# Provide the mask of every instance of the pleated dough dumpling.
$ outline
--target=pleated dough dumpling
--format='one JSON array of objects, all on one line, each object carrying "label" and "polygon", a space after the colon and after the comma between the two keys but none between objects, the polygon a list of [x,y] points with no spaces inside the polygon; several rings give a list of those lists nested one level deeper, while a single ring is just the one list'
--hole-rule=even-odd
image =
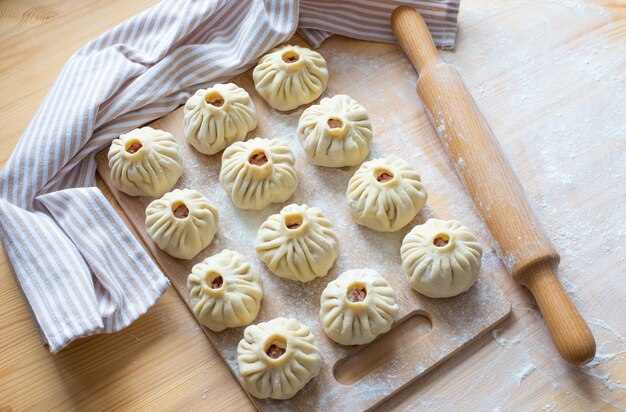
[{"label": "pleated dough dumpling", "polygon": [[298,128],[298,137],[311,163],[316,165],[330,167],[356,166],[360,164],[369,153],[372,139],[372,126],[367,112],[365,108],[347,95],[337,95],[331,98],[325,98],[317,105],[312,106],[306,109],[300,118]]},{"label": "pleated dough dumpling", "polygon": [[327,64],[323,57],[318,53],[307,48],[289,45],[282,45],[272,50],[261,59],[253,71],[253,76],[257,92],[274,108],[283,111],[293,110],[301,105],[309,103],[316,99],[323,93],[327,86],[328,76]]},{"label": "pleated dough dumpling", "polygon": [[216,233],[218,221],[218,213],[215,207],[200,193],[194,190],[186,189],[177,189],[151,202],[146,210],[146,218],[145,222],[148,234],[158,246],[172,256],[181,259],[191,259],[211,243]]},{"label": "pleated dough dumpling", "polygon": [[217,332],[230,328],[248,325],[257,317],[260,307],[263,293],[261,279],[257,271],[246,260],[241,254],[230,250],[225,250],[218,254],[207,258],[194,266],[187,280],[187,286],[190,296],[190,302],[192,310],[199,322],[211,330]]},{"label": "pleated dough dumpling", "polygon": [[216,84],[211,88],[198,90],[186,103],[184,109],[184,132],[189,143],[202,153],[211,155],[223,150],[234,142],[244,140],[248,133],[257,127],[256,111],[248,93],[243,89],[232,83],[226,84]]},{"label": "pleated dough dumpling", "polygon": [[350,180],[347,191],[348,204],[351,215],[356,222],[377,231],[386,232],[396,231],[408,224],[425,205],[427,198],[427,193],[421,182],[419,174],[413,170],[407,162],[395,156],[391,156],[384,158],[376,159],[363,163]]},{"label": "pleated dough dumpling", "polygon": [[381,334],[388,332],[391,328],[399,308],[396,302],[395,292],[387,281],[375,271],[367,269],[357,269],[342,273],[337,279],[329,283],[322,293],[320,300],[321,305],[319,314],[321,323],[328,337],[338,343],[345,345],[356,345],[369,343]]},{"label": "pleated dough dumpling", "polygon": [[319,209],[305,205],[292,204],[285,207],[277,214],[271,215],[261,226],[258,232],[256,242],[256,250],[262,260],[272,272],[280,277],[303,282],[307,282],[316,278],[326,276],[336,259],[339,249],[338,239],[329,220],[327,220]]},{"label": "pleated dough dumpling", "polygon": [[221,184],[229,194],[236,207],[243,209],[261,210],[271,203],[284,202],[296,191],[298,181],[295,169],[295,158],[288,145],[277,139],[271,139],[256,138],[243,142],[237,142],[228,147],[223,153],[220,180]]},{"label": "pleated dough dumpling", "polygon": [[125,193],[132,196],[152,196],[157,197],[161,196],[175,185],[182,174],[182,157],[178,145],[171,134],[161,130],[157,130],[150,127],[142,127],[122,135],[113,141],[108,154],[109,166],[111,170],[111,180],[115,187]]},{"label": "pleated dough dumpling", "polygon": [[407,234],[402,243],[401,252],[402,265],[409,279],[411,286],[417,291],[429,297],[436,298],[442,298],[455,296],[470,289],[477,279],[480,270],[482,250],[475,236],[464,226],[460,222],[452,220],[447,221],[436,219],[429,219],[426,223],[416,226]]},{"label": "pleated dough dumpling", "polygon": [[321,357],[313,335],[308,327],[294,319],[276,318],[270,321],[247,327],[237,349],[239,370],[243,380],[246,390],[253,396],[260,399],[290,399],[312,379],[318,375],[321,365]]}]

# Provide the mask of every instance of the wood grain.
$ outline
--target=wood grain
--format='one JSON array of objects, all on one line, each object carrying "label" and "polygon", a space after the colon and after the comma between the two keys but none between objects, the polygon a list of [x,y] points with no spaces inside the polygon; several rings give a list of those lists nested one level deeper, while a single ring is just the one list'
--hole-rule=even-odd
[{"label": "wood grain", "polygon": [[556,271],[560,258],[553,244],[530,207],[521,184],[502,152],[497,140],[454,67],[441,61],[424,20],[413,8],[403,6],[396,9],[392,16],[392,27],[403,49],[418,72],[417,91],[438,134],[476,206],[499,245],[499,254],[512,275],[529,288],[538,303],[557,348],[566,361],[576,365],[586,363],[594,359],[596,348],[595,340],[588,326],[559,282]]},{"label": "wood grain", "polygon": [[[254,410],[251,404],[174,290],[169,290],[149,313],[123,332],[82,339],[57,356],[51,356],[39,338],[4,255],[0,253],[0,406],[20,410]],[[513,313],[494,334],[480,338],[466,350],[411,385],[382,406],[381,410],[453,409],[476,410],[625,410],[626,391],[589,374],[609,374],[612,381],[626,383],[626,358],[620,338],[596,322],[592,326],[600,348],[617,349],[602,371],[571,368],[559,361],[532,296],[507,276],[496,280],[514,304]],[[0,4],[0,66],[0,167],[4,164],[67,58],[86,41],[157,1],[153,0],[122,1],[4,0]],[[517,2],[492,11],[488,20],[472,21],[467,17],[486,8],[497,7],[489,0],[462,0],[459,54],[470,47],[479,60],[483,51],[475,48],[475,39],[488,36],[488,27],[510,27],[510,44],[524,44],[529,21],[552,20],[551,38],[546,39],[546,51],[592,52],[594,47],[616,49],[626,41],[624,21],[626,10],[622,1],[599,1],[615,20],[577,26],[558,16],[583,2]],[[541,113],[549,113],[564,105],[583,105],[594,97],[592,92],[563,83],[551,102],[538,102],[535,111],[520,114],[506,102],[507,86],[519,79],[515,73],[497,70],[492,61],[486,60],[480,70],[464,67],[464,78],[470,88],[487,91],[474,96],[506,152],[516,154],[509,158],[521,181],[535,183],[527,191],[534,204],[542,203],[541,183],[550,180],[544,169],[538,168],[528,149],[527,135],[541,120]],[[593,263],[594,272],[575,274],[576,265],[565,256],[562,263],[571,269],[568,277],[579,291],[576,302],[585,318],[601,317],[606,326],[623,323],[622,302],[618,289],[606,287],[611,278],[597,280],[604,272],[615,278],[626,271],[626,262],[591,243],[575,251],[577,256]],[[620,203],[620,193],[601,184],[585,188],[574,186],[560,188],[561,202],[555,206],[560,218],[540,210],[544,224],[561,225],[587,218],[592,225],[610,217],[615,204]],[[452,168],[416,98],[416,117],[405,120],[419,133],[431,133],[420,142],[434,168]],[[596,169],[604,165],[614,146],[589,147],[589,154],[578,158],[576,166],[583,170]],[[44,21],[22,16],[14,11],[43,7],[54,12],[54,18]],[[600,74],[611,75],[615,69],[626,65],[626,55],[613,52],[614,64],[601,69]],[[522,382],[515,376],[529,360],[538,369]],[[588,111],[588,117],[604,118],[608,115],[599,107]],[[606,37],[607,41],[580,42],[595,33]],[[541,73],[541,67],[528,67],[528,74]],[[623,336],[623,327],[615,330]]]}]

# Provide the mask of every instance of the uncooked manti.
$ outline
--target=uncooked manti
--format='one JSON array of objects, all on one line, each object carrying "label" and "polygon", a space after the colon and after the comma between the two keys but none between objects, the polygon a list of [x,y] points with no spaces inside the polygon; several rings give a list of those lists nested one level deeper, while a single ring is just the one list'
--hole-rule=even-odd
[{"label": "uncooked manti", "polygon": [[369,153],[372,140],[372,126],[366,109],[349,96],[345,95],[337,95],[331,98],[325,98],[317,105],[313,105],[305,110],[299,120],[298,129],[298,137],[311,163],[319,166],[334,167],[355,166],[360,164]]},{"label": "uncooked manti", "polygon": [[328,73],[326,62],[320,54],[307,48],[289,45],[282,45],[272,50],[261,58],[254,70],[253,74],[256,90],[272,107],[279,110],[286,111],[295,109],[301,105],[309,103],[318,98],[327,87]]},{"label": "uncooked manti", "polygon": [[297,187],[298,181],[295,169],[295,157],[287,144],[277,139],[268,139],[257,138],[242,142],[237,142],[228,147],[223,153],[220,177],[220,182],[230,196],[236,207],[243,209],[261,210],[271,203],[284,202],[293,194]]},{"label": "uncooked manti", "polygon": [[187,286],[190,296],[190,304],[193,312],[201,324],[216,332],[229,328],[244,326],[250,324],[257,316],[260,308],[263,291],[261,279],[255,268],[249,264],[241,254],[230,250],[225,250],[220,253],[210,257],[195,265],[187,280]]},{"label": "uncooked manti", "polygon": [[408,224],[425,205],[427,198],[427,193],[421,182],[419,174],[413,170],[407,162],[395,156],[389,156],[385,158],[376,159],[363,163],[350,180],[348,185],[347,194],[349,210],[354,220],[360,224],[381,232],[391,232],[396,231]]},{"label": "uncooked manti", "polygon": [[415,227],[407,234],[402,243],[401,252],[402,265],[409,279],[411,286],[420,293],[433,298],[442,298],[455,296],[470,289],[477,279],[481,265],[482,250],[476,238],[469,230],[458,221],[450,220],[429,219],[426,223]]},{"label": "uncooked manti", "polygon": [[162,249],[172,256],[181,259],[191,259],[211,243],[216,233],[218,221],[218,213],[216,208],[198,191],[187,189],[178,189],[167,193],[162,197],[151,202],[147,208],[145,223],[148,234],[158,245]]},{"label": "uncooked manti", "polygon": [[320,321],[328,337],[338,343],[346,345],[356,345],[369,343],[379,335],[389,331],[399,308],[396,302],[395,292],[387,281],[375,271],[367,269],[355,269],[343,273],[335,280],[329,283],[322,293],[320,300]]},{"label": "uncooked manti", "polygon": [[271,215],[261,226],[258,232],[256,242],[256,250],[262,260],[274,274],[284,278],[305,282],[316,278],[325,276],[333,265],[338,254],[339,248],[338,240],[330,222],[323,214],[320,209],[303,205],[292,204],[285,207],[277,214]]},{"label": "uncooked manti", "polygon": [[223,150],[234,142],[244,140],[248,133],[257,127],[256,111],[248,93],[243,89],[232,83],[226,84],[215,84],[212,88],[198,90],[193,96],[188,99],[184,107],[184,131],[187,140],[195,149],[202,153],[211,155]]},{"label": "uncooked manti", "polygon": [[318,375],[321,365],[321,357],[313,335],[308,327],[293,319],[277,318],[270,321],[247,327],[237,349],[239,371],[242,377],[246,389],[253,396],[260,399],[270,398],[277,399],[290,399],[313,378]]},{"label": "uncooked manti", "polygon": [[111,170],[111,181],[117,189],[131,196],[150,196],[159,197],[171,189],[176,183],[182,174],[182,157],[178,145],[171,134],[161,130],[157,130],[150,127],[143,127],[122,135],[117,139],[113,140],[108,155],[109,166]]}]

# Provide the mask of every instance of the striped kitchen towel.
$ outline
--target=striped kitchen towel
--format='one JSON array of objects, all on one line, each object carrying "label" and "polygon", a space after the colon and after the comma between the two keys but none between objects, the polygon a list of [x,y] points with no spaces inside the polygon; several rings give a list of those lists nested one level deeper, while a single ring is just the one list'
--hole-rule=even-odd
[{"label": "striped kitchen towel", "polygon": [[389,22],[390,13],[399,4],[415,6],[424,16],[438,45],[447,48],[454,46],[459,0],[372,1],[368,0],[238,0],[165,0],[97,38],[79,50],[70,58],[26,130],[0,176],[0,237],[18,282],[30,306],[43,337],[51,352],[57,352],[78,337],[123,329],[152,306],[169,285],[168,280],[138,242],[95,185],[95,155],[121,134],[163,116],[185,102],[195,90],[230,78],[250,68],[261,55],[278,44],[287,41],[297,29],[315,47],[332,33],[373,41],[394,42]]}]

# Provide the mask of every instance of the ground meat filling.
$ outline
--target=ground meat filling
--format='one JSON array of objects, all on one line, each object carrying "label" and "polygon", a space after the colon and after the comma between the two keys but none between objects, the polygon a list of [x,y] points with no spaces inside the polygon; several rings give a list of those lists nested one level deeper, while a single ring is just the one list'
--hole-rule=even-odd
[{"label": "ground meat filling", "polygon": [[220,276],[218,276],[212,281],[211,286],[212,289],[218,289],[222,287],[223,283],[223,278]]},{"label": "ground meat filling", "polygon": [[364,301],[365,297],[367,296],[367,292],[365,288],[359,287],[353,287],[348,290],[347,295],[347,299],[351,302],[355,303]]},{"label": "ground meat filling", "polygon": [[286,351],[284,348],[277,347],[274,343],[267,348],[266,353],[269,357],[273,359],[277,359],[283,355]]},{"label": "ground meat filling", "polygon": [[342,120],[332,118],[327,121],[329,128],[334,129],[338,129],[342,127],[343,125]]},{"label": "ground meat filling", "polygon": [[204,99],[206,103],[215,107],[220,107],[224,105],[225,101],[222,96],[218,93],[214,91],[213,91],[206,94]]},{"label": "ground meat filling", "polygon": [[282,60],[286,63],[290,63],[289,64],[297,62],[299,60],[299,56],[296,54],[291,53],[287,53],[282,56]]},{"label": "ground meat filling", "polygon": [[216,107],[220,107],[224,105],[225,101],[222,99],[215,99],[217,100],[210,101],[209,104]]},{"label": "ground meat filling", "polygon": [[298,228],[303,224],[303,220],[301,216],[299,215],[291,215],[285,217],[285,225],[288,229],[293,230]]},{"label": "ground meat filling", "polygon": [[141,143],[137,142],[133,142],[126,150],[130,153],[133,154],[140,150],[143,147]]},{"label": "ground meat filling", "polygon": [[181,204],[175,209],[173,213],[176,218],[182,219],[188,217],[189,213],[189,209],[183,204]]},{"label": "ground meat filling", "polygon": [[437,247],[442,247],[446,246],[449,242],[449,240],[443,237],[439,236],[433,240],[433,244]]},{"label": "ground meat filling", "polygon": [[268,161],[268,159],[264,153],[255,153],[249,160],[249,162],[254,165],[259,166],[265,165]]},{"label": "ground meat filling", "polygon": [[383,172],[377,177],[377,181],[381,183],[384,183],[389,181],[393,179],[393,175],[389,173]]}]

